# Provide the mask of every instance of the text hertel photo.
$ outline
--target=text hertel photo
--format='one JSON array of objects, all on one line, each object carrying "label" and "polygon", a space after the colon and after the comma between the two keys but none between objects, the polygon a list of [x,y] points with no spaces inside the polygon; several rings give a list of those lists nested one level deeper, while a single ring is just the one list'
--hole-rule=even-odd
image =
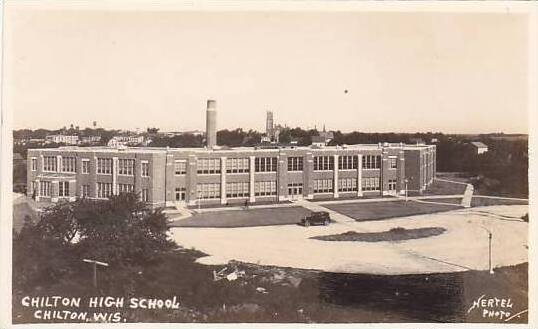
[{"label": "text hertel photo", "polygon": [[297,2],[274,4],[212,5],[139,2],[69,2],[8,1],[4,3],[3,40],[3,136],[9,137],[2,166],[13,166],[12,179],[1,176],[11,211],[2,217],[2,234],[9,238],[6,267],[11,271],[10,313],[4,316],[5,324],[110,323],[437,323],[533,324],[529,294],[530,208],[534,202],[529,197],[529,117],[533,110],[532,71],[534,67],[531,4],[482,4],[482,9],[461,4],[400,4],[392,9],[381,3],[313,3],[311,8]]}]

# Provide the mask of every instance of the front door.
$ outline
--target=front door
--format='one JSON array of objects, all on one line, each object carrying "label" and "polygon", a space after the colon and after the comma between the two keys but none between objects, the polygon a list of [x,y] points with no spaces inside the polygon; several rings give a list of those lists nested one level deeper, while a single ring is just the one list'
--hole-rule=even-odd
[{"label": "front door", "polygon": [[302,184],[298,183],[288,184],[288,196],[290,200],[299,200],[303,198],[303,188]]},{"label": "front door", "polygon": [[388,191],[389,195],[396,195],[396,180],[389,179],[388,186]]}]

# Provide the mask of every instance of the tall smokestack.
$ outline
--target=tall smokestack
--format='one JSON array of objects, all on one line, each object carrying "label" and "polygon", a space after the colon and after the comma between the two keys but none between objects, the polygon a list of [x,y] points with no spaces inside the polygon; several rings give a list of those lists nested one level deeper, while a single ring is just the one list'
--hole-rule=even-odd
[{"label": "tall smokestack", "polygon": [[206,145],[208,148],[212,148],[217,145],[216,124],[216,100],[207,100],[206,123]]},{"label": "tall smokestack", "polygon": [[266,135],[268,136],[272,136],[273,132],[274,125],[273,120],[273,112],[268,110],[266,113]]}]

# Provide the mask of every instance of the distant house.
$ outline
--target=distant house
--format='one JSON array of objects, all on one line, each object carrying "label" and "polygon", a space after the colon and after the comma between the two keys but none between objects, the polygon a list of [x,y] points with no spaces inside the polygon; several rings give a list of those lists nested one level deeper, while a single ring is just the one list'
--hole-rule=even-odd
[{"label": "distant house", "polygon": [[409,140],[410,144],[423,145],[425,145],[425,141],[421,138],[411,137],[413,138],[409,138]]},{"label": "distant house", "polygon": [[81,138],[81,144],[92,145],[98,144],[101,140],[101,136],[84,136],[82,137]]},{"label": "distant house", "polygon": [[111,147],[126,146],[139,146],[143,144],[144,142],[144,136],[113,136],[109,141],[107,145],[107,146]]},{"label": "distant house", "polygon": [[16,164],[20,164],[25,162],[25,159],[21,156],[22,155],[18,153],[14,153],[13,156],[13,162],[14,166]]},{"label": "distant house", "polygon": [[477,155],[478,154],[482,154],[488,151],[488,146],[485,144],[481,142],[472,142],[470,143]]},{"label": "distant house", "polygon": [[63,135],[59,134],[57,135],[47,135],[46,138],[46,142],[53,143],[71,145],[77,145],[79,141],[79,137],[76,135]]},{"label": "distant house", "polygon": [[327,145],[327,139],[323,136],[313,136],[311,137],[312,141],[312,144],[310,145],[318,147],[323,147]]}]

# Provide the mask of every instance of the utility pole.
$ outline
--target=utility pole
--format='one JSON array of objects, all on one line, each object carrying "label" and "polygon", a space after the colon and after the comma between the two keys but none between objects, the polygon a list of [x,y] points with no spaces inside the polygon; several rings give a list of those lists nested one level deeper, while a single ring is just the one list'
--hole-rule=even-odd
[{"label": "utility pole", "polygon": [[89,263],[93,264],[93,285],[97,290],[97,265],[108,267],[109,265],[108,263],[100,262],[96,260],[87,259],[83,259],[83,261]]},{"label": "utility pole", "polygon": [[405,201],[407,204],[408,198],[408,179],[404,179],[405,185]]},{"label": "utility pole", "polygon": [[490,231],[488,236],[489,238],[489,270],[490,274],[493,274],[492,261],[492,234]]},{"label": "utility pole", "polygon": [[484,226],[480,225],[480,227],[487,231],[488,235],[488,264],[489,272],[490,274],[494,274],[494,272],[492,264],[492,232]]}]

